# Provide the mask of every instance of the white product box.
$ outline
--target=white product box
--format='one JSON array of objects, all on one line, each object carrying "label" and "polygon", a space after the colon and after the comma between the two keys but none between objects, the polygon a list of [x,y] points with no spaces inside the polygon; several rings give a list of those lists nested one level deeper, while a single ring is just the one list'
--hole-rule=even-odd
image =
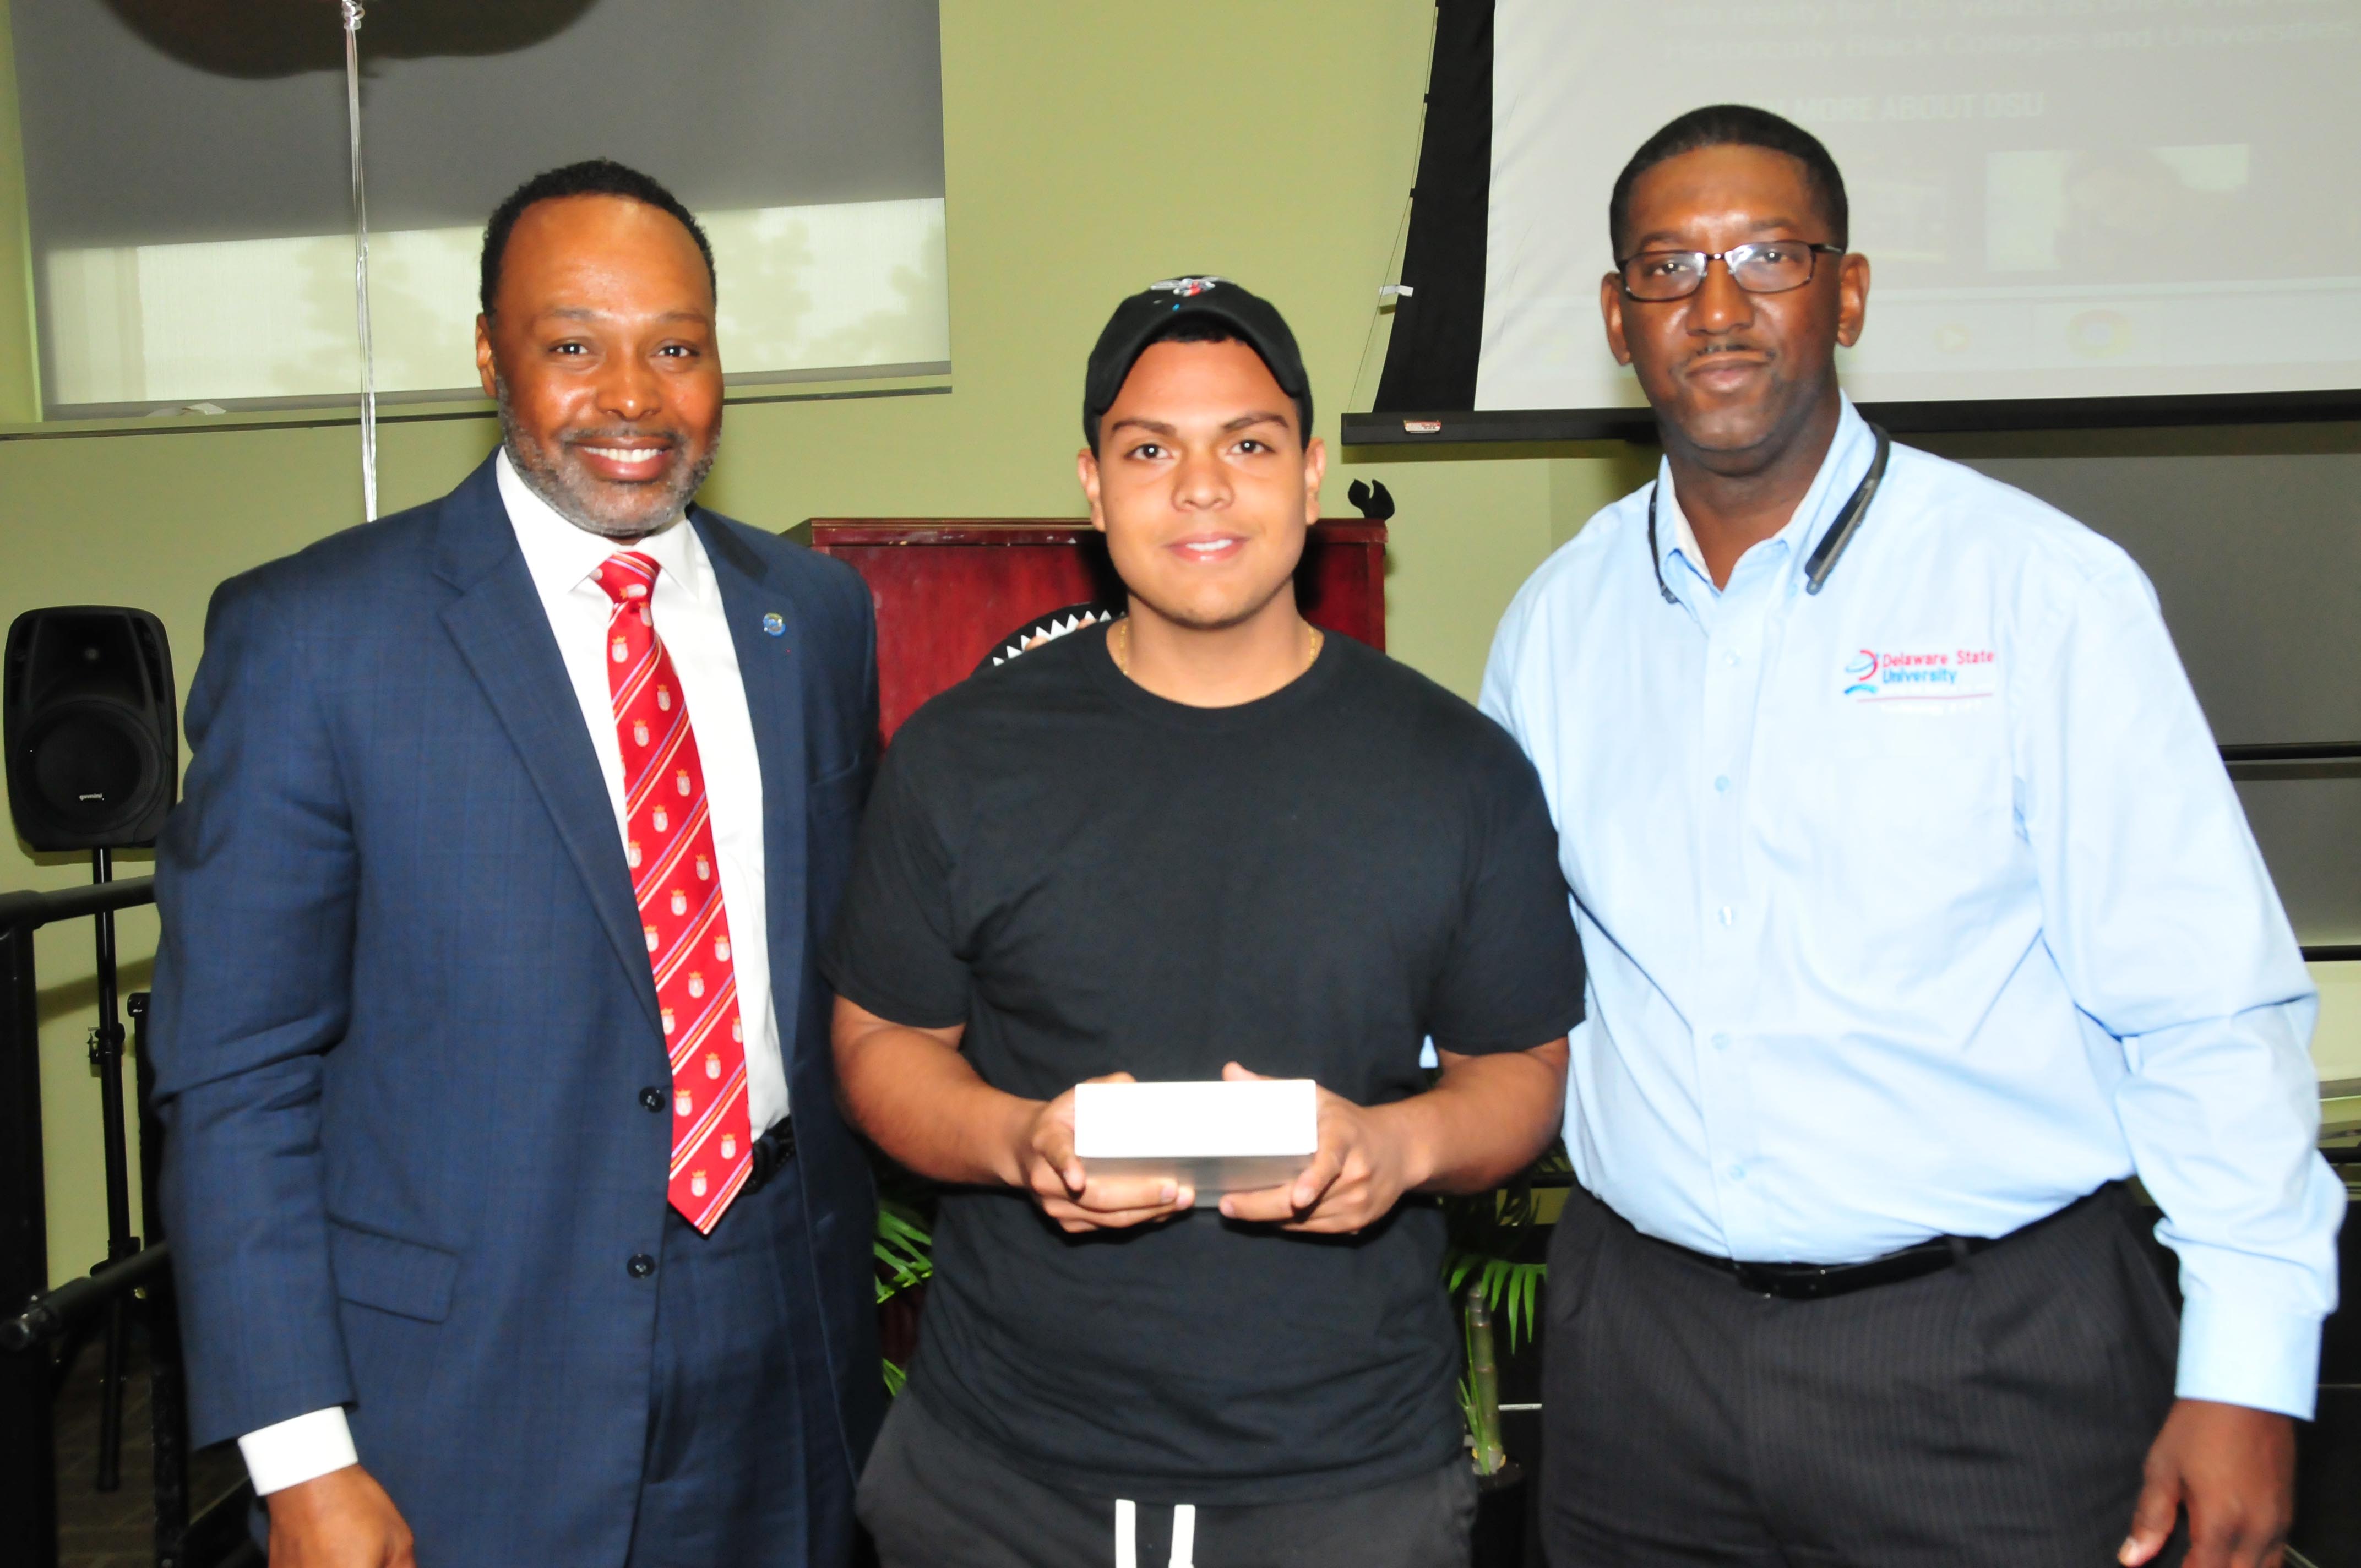
[{"label": "white product box", "polygon": [[1091,1174],[1167,1177],[1195,1190],[1197,1207],[1213,1207],[1222,1193],[1282,1186],[1306,1168],[1318,1147],[1317,1088],[1310,1080],[1080,1084],[1076,1090],[1076,1152]]}]

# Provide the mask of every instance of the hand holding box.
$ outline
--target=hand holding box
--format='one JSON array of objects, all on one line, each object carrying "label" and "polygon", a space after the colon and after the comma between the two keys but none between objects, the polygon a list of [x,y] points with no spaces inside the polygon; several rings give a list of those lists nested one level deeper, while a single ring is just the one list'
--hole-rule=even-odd
[{"label": "hand holding box", "polygon": [[1214,1207],[1223,1193],[1285,1186],[1308,1168],[1318,1146],[1318,1091],[1312,1080],[1081,1083],[1075,1090],[1075,1153],[1093,1175],[1167,1178],[1194,1190],[1196,1207]]}]

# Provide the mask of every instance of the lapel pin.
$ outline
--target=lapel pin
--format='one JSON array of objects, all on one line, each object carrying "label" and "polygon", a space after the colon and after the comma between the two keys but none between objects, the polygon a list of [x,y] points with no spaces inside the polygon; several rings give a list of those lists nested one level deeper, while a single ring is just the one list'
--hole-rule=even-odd
[{"label": "lapel pin", "polygon": [[784,636],[785,629],[785,618],[777,611],[764,613],[762,621],[762,630],[765,635],[775,638]]}]

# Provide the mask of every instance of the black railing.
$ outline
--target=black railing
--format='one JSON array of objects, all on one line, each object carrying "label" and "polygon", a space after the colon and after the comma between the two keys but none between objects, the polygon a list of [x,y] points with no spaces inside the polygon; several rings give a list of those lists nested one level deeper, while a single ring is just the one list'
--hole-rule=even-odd
[{"label": "black railing", "polygon": [[53,891],[0,894],[0,936],[15,932],[152,904],[155,897],[152,876],[99,883]]},{"label": "black railing", "polygon": [[2345,742],[2309,742],[2239,744],[2220,746],[2222,760],[2235,769],[2246,764],[2277,764],[2344,762],[2361,760],[2361,741]]},{"label": "black railing", "polygon": [[[30,1568],[56,1568],[58,1554],[54,1406],[60,1375],[59,1351],[103,1316],[105,1334],[97,1481],[102,1492],[119,1486],[127,1334],[135,1313],[147,1329],[155,1510],[154,1560],[159,1568],[198,1568],[219,1561],[241,1541],[249,1491],[243,1486],[192,1519],[190,1509],[186,1406],[169,1248],[163,1240],[155,1183],[161,1166],[161,1131],[150,1114],[145,992],[122,999],[131,1019],[147,1241],[132,1234],[126,1100],[122,1081],[125,1038],[115,989],[114,913],[154,902],[152,878],[113,881],[107,851],[95,851],[93,884],[54,892],[0,894],[0,1540],[10,1543],[8,1561]],[[43,926],[85,918],[96,925],[99,1021],[92,1035],[91,1059],[100,1080],[109,1235],[107,1256],[86,1276],[49,1290],[34,935]]]},{"label": "black railing", "polygon": [[127,1257],[101,1264],[91,1274],[36,1298],[15,1318],[0,1319],[0,1352],[21,1353],[60,1341],[84,1319],[103,1309],[111,1309],[124,1292],[140,1289],[158,1283],[170,1261],[168,1244],[159,1242],[137,1251]]}]

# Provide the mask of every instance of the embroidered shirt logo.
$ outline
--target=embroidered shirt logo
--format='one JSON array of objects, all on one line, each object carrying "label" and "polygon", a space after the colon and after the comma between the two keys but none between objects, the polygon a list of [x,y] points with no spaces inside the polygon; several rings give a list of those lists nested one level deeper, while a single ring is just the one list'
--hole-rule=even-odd
[{"label": "embroidered shirt logo", "polygon": [[1923,651],[1890,651],[1863,648],[1843,662],[1841,695],[1851,702],[1946,701],[1990,697],[1997,693],[1997,652],[1990,649],[1961,648]]}]

